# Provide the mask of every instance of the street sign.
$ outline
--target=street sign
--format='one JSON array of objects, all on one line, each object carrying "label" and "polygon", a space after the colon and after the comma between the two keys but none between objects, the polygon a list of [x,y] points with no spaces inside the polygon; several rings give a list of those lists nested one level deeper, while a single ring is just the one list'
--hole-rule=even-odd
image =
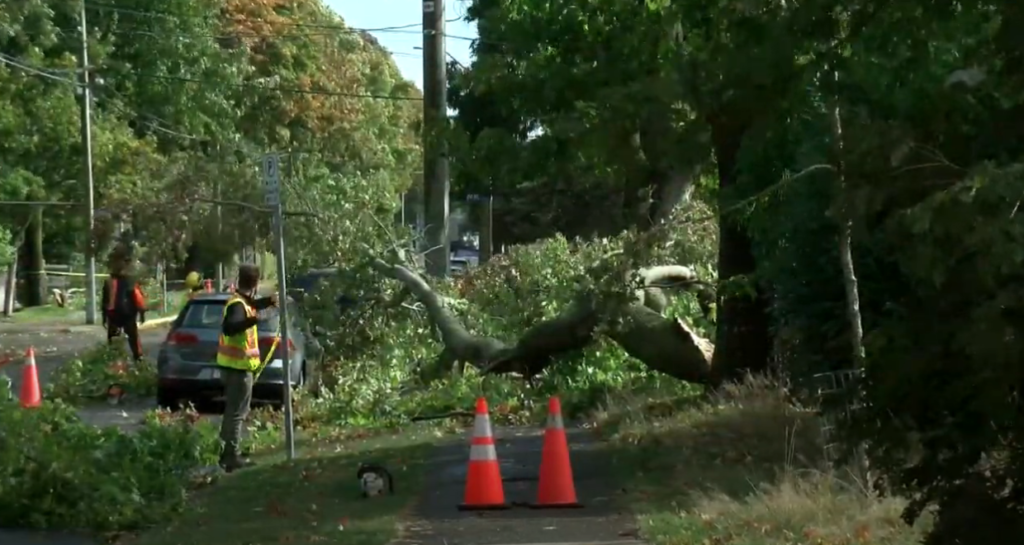
[{"label": "street sign", "polygon": [[263,177],[265,186],[278,186],[280,181],[279,164],[279,159],[278,154],[266,154],[263,158],[262,167]]},{"label": "street sign", "polygon": [[262,160],[262,167],[264,191],[264,201],[267,206],[272,207],[276,207],[281,204],[280,193],[280,182],[279,155],[271,153],[264,156]]},{"label": "street sign", "polygon": [[[271,208],[274,218],[274,236],[276,244],[276,252],[279,309],[278,313],[281,357],[285,379],[282,382],[285,419],[285,439],[287,456],[290,461],[295,458],[294,433],[294,419],[292,403],[291,364],[291,355],[288,349],[289,339],[287,294],[285,260],[284,218],[281,200],[280,159],[278,154],[271,153],[263,156],[262,167],[265,203]],[[291,167],[293,163],[290,156],[289,161],[289,178],[292,174]]]}]

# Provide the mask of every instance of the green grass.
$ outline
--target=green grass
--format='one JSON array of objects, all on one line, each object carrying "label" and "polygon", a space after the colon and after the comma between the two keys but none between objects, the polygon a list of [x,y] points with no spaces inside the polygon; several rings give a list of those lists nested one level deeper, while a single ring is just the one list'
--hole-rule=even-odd
[{"label": "green grass", "polygon": [[[26,307],[16,312],[9,318],[4,318],[2,322],[21,324],[38,324],[45,323],[49,324],[72,325],[84,323],[84,295],[71,300],[69,305],[63,308],[51,304],[35,307]],[[147,311],[147,319],[155,319],[175,315],[180,309],[185,291],[175,292],[171,291],[167,295],[168,299],[167,312],[162,312],[160,298],[150,298],[149,307],[153,310]]]},{"label": "green grass", "polygon": [[55,305],[45,305],[37,307],[31,307],[23,308],[4,320],[10,323],[68,323],[84,316],[83,311],[79,309],[69,308],[62,308]]},{"label": "green grass", "polygon": [[[283,543],[345,543],[351,545],[385,545],[396,537],[401,516],[417,497],[422,485],[427,460],[435,434],[425,433],[371,438],[355,442],[316,442],[302,446],[299,458],[289,464],[279,454],[263,458],[258,466],[221,477],[218,482],[198,493],[187,512],[166,526],[150,530],[125,542],[132,545],[185,545],[205,543],[236,545]],[[396,483],[396,495],[369,499],[360,498],[356,477],[358,463],[368,461],[381,464],[392,472]]]},{"label": "green grass", "polygon": [[780,388],[761,382],[733,388],[713,400],[684,399],[653,402],[646,400],[614,404],[619,408],[597,415],[598,429],[609,439],[616,454],[619,477],[638,518],[642,536],[653,544],[786,545],[797,543],[812,545],[917,545],[928,522],[909,528],[901,521],[902,501],[877,497],[852,470],[832,469],[825,463],[819,423],[814,411],[791,406]]}]

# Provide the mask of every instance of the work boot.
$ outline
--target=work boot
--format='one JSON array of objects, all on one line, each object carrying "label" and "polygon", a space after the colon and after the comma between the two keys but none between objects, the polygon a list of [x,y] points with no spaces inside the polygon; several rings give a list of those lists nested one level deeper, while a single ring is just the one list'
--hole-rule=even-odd
[{"label": "work boot", "polygon": [[222,455],[219,462],[220,467],[227,473],[231,473],[237,470],[251,467],[256,464],[248,458],[236,455],[233,456],[229,455]]}]

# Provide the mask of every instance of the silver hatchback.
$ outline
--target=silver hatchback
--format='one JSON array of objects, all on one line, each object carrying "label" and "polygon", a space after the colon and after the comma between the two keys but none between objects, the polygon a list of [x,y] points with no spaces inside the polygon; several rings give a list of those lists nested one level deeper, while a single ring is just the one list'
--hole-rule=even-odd
[{"label": "silver hatchback", "polygon": [[[157,360],[158,375],[157,401],[160,406],[173,407],[183,400],[219,400],[223,398],[223,386],[216,357],[225,303],[232,297],[230,293],[202,293],[187,303],[173,323],[167,336],[160,347]],[[290,383],[293,388],[305,387],[315,392],[319,382],[319,368],[324,352],[301,315],[299,306],[290,298],[288,302],[289,328],[289,359],[291,363]],[[282,347],[278,346],[253,388],[253,400],[280,404],[283,400],[284,369],[282,358]],[[260,357],[265,361],[279,333],[279,312],[273,308],[261,311],[258,325]]]}]

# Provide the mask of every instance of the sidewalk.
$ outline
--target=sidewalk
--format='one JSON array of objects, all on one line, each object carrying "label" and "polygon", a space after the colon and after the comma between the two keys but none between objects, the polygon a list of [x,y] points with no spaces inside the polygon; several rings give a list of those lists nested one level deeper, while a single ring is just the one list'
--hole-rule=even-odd
[{"label": "sidewalk", "polygon": [[4,545],[98,545],[98,542],[85,536],[58,532],[0,529],[0,542]]},{"label": "sidewalk", "polygon": [[[403,528],[402,537],[393,545],[533,545],[542,544],[605,545],[626,545],[642,543],[635,539],[636,521],[614,483],[608,479],[612,458],[586,430],[567,429],[578,499],[585,507],[578,509],[534,510],[519,506],[505,511],[459,512],[456,507],[463,499],[470,441],[469,437],[439,446],[436,451],[426,491]],[[497,451],[505,487],[506,501],[514,505],[534,502],[543,441],[543,430],[530,428],[496,428],[495,432]]]},{"label": "sidewalk", "polygon": [[[76,322],[69,321],[65,322],[37,322],[23,323],[7,321],[0,321],[0,334],[53,333],[72,333],[95,332],[102,335],[103,331],[101,324],[88,325],[84,323],[84,312],[81,320]],[[174,320],[176,316],[169,316],[148,320],[140,326],[140,330],[155,329],[166,325]]]}]

